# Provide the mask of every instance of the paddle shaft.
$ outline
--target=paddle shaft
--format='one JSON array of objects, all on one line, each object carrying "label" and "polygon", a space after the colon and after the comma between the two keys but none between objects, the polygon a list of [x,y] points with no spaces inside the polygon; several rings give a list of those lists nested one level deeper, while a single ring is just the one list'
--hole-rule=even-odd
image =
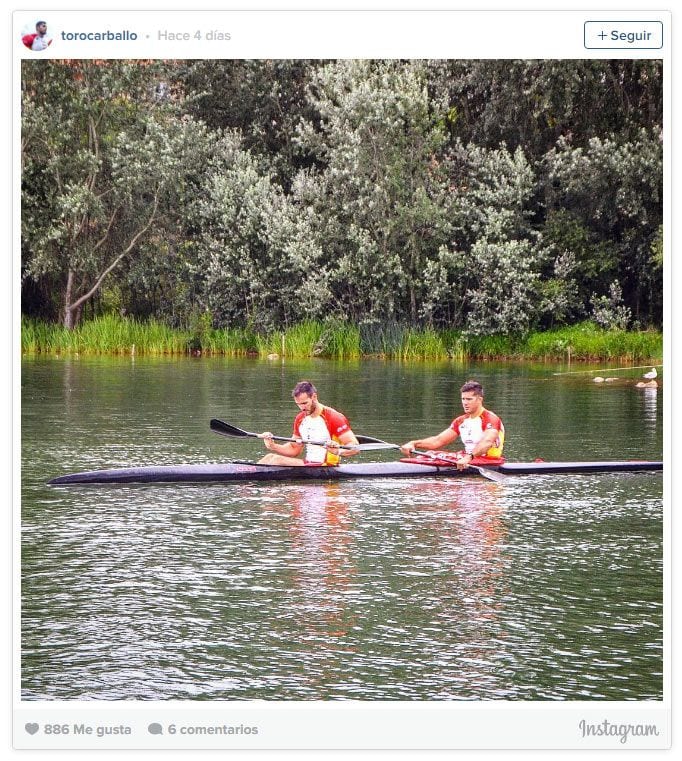
[{"label": "paddle shaft", "polygon": [[[246,431],[218,419],[211,419],[210,424],[211,430],[218,434],[233,437],[263,438],[262,434]],[[366,436],[356,436],[360,445],[338,445],[338,449],[367,451],[385,449],[392,449],[396,445],[391,445],[381,440]],[[307,444],[325,447],[330,442],[314,441],[305,441],[289,437],[274,436],[273,434],[272,439],[276,441],[300,444]]]}]

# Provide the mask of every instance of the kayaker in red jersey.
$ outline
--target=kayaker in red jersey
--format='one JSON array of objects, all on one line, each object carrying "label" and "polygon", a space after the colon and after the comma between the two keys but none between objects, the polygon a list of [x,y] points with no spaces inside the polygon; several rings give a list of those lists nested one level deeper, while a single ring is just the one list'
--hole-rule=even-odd
[{"label": "kayaker in red jersey", "polygon": [[460,437],[464,446],[464,451],[458,454],[457,468],[462,469],[467,468],[475,457],[501,457],[504,443],[504,425],[497,415],[483,407],[484,392],[480,383],[470,380],[461,387],[461,400],[464,414],[456,418],[447,429],[436,435],[423,439],[410,441],[401,446],[401,451],[408,456],[416,449],[440,450]]},{"label": "kayaker in red jersey", "polygon": [[[271,452],[258,461],[262,464],[303,466],[303,465],[338,465],[341,458],[357,454],[361,450],[355,449],[341,449],[338,445],[359,445],[347,418],[339,412],[320,403],[315,386],[308,381],[300,381],[291,393],[300,411],[294,422],[293,438],[299,439],[301,443],[291,442],[283,444],[275,443],[272,432],[265,432],[259,435],[264,441],[265,447]],[[305,444],[310,441],[327,442],[325,446]],[[299,458],[305,446],[305,458]]]}]

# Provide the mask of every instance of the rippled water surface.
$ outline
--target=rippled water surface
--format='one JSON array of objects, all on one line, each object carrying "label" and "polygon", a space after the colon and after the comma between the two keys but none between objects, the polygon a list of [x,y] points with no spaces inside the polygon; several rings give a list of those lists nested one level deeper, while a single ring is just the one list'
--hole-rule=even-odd
[{"label": "rippled water surface", "polygon": [[[303,376],[317,381],[321,398],[349,415],[355,431],[397,441],[441,431],[458,411],[458,386],[469,376],[481,377],[488,390],[487,404],[504,418],[508,431],[507,459],[660,459],[662,438],[661,393],[635,390],[632,377],[609,388],[597,387],[581,376],[552,376],[553,368],[418,366],[365,363],[268,364],[256,361],[53,360],[24,361],[22,397],[22,682],[24,699],[529,700],[653,700],[662,699],[662,479],[660,473],[512,477],[502,485],[482,479],[396,479],[325,483],[47,487],[48,478],[74,470],[151,463],[205,462],[261,455],[260,441],[223,439],[207,430],[210,417],[220,417],[248,430],[270,429],[287,436],[296,410],[290,399],[290,388]],[[393,452],[361,454],[362,459],[394,459]]]}]

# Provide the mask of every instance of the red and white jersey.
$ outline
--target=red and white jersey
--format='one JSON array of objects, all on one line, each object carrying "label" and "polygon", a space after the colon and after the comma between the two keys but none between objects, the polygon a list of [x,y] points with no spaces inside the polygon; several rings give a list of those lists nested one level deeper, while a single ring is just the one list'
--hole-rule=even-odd
[{"label": "red and white jersey", "polygon": [[472,418],[465,414],[452,421],[450,428],[460,436],[466,452],[471,453],[476,445],[483,437],[486,431],[493,429],[497,431],[497,436],[493,444],[485,454],[489,457],[501,457],[504,441],[504,425],[498,416],[484,408],[477,417]]},{"label": "red and white jersey", "polygon": [[[293,434],[304,441],[317,441],[326,442],[331,440],[338,441],[340,436],[351,428],[347,418],[336,410],[325,406],[319,416],[307,415],[303,412],[299,413],[294,421]],[[305,462],[335,465],[339,460],[338,456],[330,455],[324,447],[313,445],[306,445]]]}]

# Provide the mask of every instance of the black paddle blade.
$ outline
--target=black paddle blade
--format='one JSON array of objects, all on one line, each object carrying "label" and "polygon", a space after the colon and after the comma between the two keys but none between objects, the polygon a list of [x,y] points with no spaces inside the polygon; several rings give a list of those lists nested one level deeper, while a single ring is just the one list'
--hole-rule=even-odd
[{"label": "black paddle blade", "polygon": [[399,445],[395,445],[387,443],[383,440],[368,436],[360,435],[356,435],[356,438],[359,444],[373,444],[373,443],[386,445],[385,449],[386,448],[399,448]]},{"label": "black paddle blade", "polygon": [[258,435],[243,430],[218,419],[210,419],[210,429],[215,432],[224,435],[234,437],[255,437]]}]

